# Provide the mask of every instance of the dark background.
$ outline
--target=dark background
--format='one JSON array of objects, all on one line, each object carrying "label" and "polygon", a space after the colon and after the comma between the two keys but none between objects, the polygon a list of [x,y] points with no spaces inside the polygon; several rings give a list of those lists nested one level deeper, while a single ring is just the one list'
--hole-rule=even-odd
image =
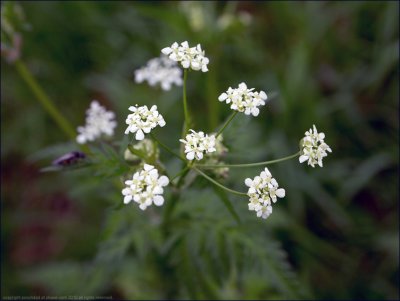
[{"label": "dark background", "polygon": [[[208,73],[190,72],[188,82],[188,101],[197,128],[212,132],[230,113],[228,106],[217,101],[219,94],[243,81],[251,87],[278,95],[264,107],[257,119],[239,115],[224,134],[229,151],[226,162],[254,162],[282,157],[297,152],[299,140],[314,123],[326,136],[325,142],[334,150],[324,161],[324,168],[313,168],[294,160],[270,166],[271,173],[286,190],[286,197],[275,204],[273,214],[265,221],[248,212],[246,199],[228,196],[242,220],[239,226],[216,197],[210,184],[199,179],[183,195],[168,231],[159,226],[158,218],[164,207],[142,212],[135,206],[114,210],[109,208],[123,201],[115,174],[79,170],[65,173],[40,173],[40,169],[50,164],[54,158],[76,148],[41,106],[14,66],[3,57],[1,63],[1,184],[2,188],[1,285],[2,296],[51,295],[100,295],[131,299],[189,298],[194,299],[399,299],[399,293],[399,175],[398,171],[399,155],[399,5],[397,1],[355,1],[189,2],[69,1],[17,2],[25,17],[11,20],[23,39],[21,59],[59,109],[75,128],[84,123],[84,113],[93,98],[117,114],[116,140],[122,139],[128,106],[135,104],[157,104],[168,124],[156,133],[176,149],[183,119],[180,87],[167,92],[134,82],[133,72],[174,42],[189,41],[190,45],[201,44],[210,60]],[[243,178],[256,176],[262,167],[232,171],[225,184],[244,192]],[[168,168],[175,168],[175,161],[163,152],[162,157]],[[2,22],[2,45],[9,42],[4,36]],[[110,168],[108,161],[98,169]]]}]

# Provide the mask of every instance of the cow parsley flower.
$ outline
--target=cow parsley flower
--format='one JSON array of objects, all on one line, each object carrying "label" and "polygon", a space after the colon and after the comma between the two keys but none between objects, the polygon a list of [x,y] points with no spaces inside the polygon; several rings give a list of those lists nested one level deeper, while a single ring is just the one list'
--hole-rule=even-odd
[{"label": "cow parsley flower", "polygon": [[249,200],[248,209],[251,211],[255,211],[258,217],[265,219],[272,213],[272,205],[271,200],[274,204],[277,200],[277,197],[282,198],[285,196],[285,191],[283,188],[279,188],[277,181],[272,176],[267,167],[265,170],[261,172],[261,174],[253,179],[247,178],[245,180],[245,185],[249,187],[247,194],[249,196]]},{"label": "cow parsley flower", "polygon": [[162,90],[170,90],[172,85],[174,84],[181,87],[183,81],[182,78],[182,71],[177,65],[177,63],[171,60],[167,56],[163,55],[159,57],[151,59],[147,63],[147,65],[135,71],[135,80],[138,84],[146,80],[150,86],[154,86],[160,83]]},{"label": "cow parsley flower", "polygon": [[300,142],[301,153],[299,158],[299,162],[302,163],[308,160],[308,165],[315,167],[315,164],[317,164],[321,167],[323,167],[322,159],[328,155],[327,152],[332,152],[331,148],[324,142],[325,134],[323,133],[318,133],[314,124],[312,129],[305,132],[305,136]]},{"label": "cow parsley flower", "polygon": [[180,139],[179,141],[185,144],[185,148],[186,158],[189,160],[195,160],[193,159],[202,160],[204,153],[211,153],[216,151],[216,140],[215,135],[208,135],[201,131],[197,132],[191,129],[191,133],[186,136],[186,140]]},{"label": "cow parsley flower", "polygon": [[114,129],[117,124],[115,120],[115,114],[111,111],[107,111],[104,107],[99,104],[97,100],[92,100],[90,107],[86,112],[86,122],[85,126],[79,126],[77,129],[78,133],[79,133],[76,139],[79,144],[83,144],[89,141],[93,141],[100,137],[103,134],[107,136],[112,136],[114,133]]},{"label": "cow parsley flower", "polygon": [[133,201],[139,204],[139,208],[143,210],[150,206],[154,203],[156,206],[160,206],[164,204],[164,199],[162,195],[164,190],[163,189],[164,186],[168,185],[169,181],[168,177],[164,176],[159,176],[158,170],[151,165],[145,164],[144,165],[143,169],[134,173],[131,180],[125,181],[126,187],[122,191],[124,198],[124,203],[127,204]]},{"label": "cow parsley flower", "polygon": [[260,111],[258,107],[265,105],[266,101],[268,97],[264,91],[257,92],[252,90],[255,88],[248,89],[246,84],[242,82],[236,89],[229,87],[227,91],[221,94],[218,99],[221,102],[225,101],[228,104],[230,104],[230,108],[239,112],[244,112],[244,114],[249,115],[258,116]]},{"label": "cow parsley flower", "polygon": [[171,47],[166,47],[161,50],[162,53],[166,55],[172,60],[176,62],[180,62],[183,68],[187,69],[190,68],[196,71],[200,70],[203,72],[207,72],[208,70],[207,66],[209,62],[209,58],[205,57],[205,52],[201,49],[201,45],[199,44],[195,47],[189,47],[188,41],[183,41],[180,45],[176,42],[172,43]]},{"label": "cow parsley flower", "polygon": [[126,121],[128,125],[127,129],[125,130],[125,134],[136,133],[135,138],[137,140],[144,140],[144,133],[148,133],[157,126],[163,127],[166,123],[164,119],[161,114],[157,111],[157,106],[153,105],[149,111],[148,107],[145,105],[140,107],[136,106],[130,106],[129,110],[134,113],[128,115]]}]

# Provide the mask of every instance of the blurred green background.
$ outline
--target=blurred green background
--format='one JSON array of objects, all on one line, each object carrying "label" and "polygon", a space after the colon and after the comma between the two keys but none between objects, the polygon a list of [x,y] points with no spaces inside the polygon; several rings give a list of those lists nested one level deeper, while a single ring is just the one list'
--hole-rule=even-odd
[{"label": "blurred green background", "polygon": [[[276,94],[256,118],[239,115],[223,134],[230,153],[224,161],[242,163],[279,158],[297,152],[299,141],[312,124],[327,135],[325,141],[334,150],[324,161],[324,167],[314,169],[295,160],[269,166],[271,172],[286,192],[286,197],[275,204],[273,214],[265,221],[247,210],[247,199],[228,195],[241,220],[239,225],[221,203],[211,184],[199,178],[183,194],[167,227],[159,221],[166,206],[141,212],[135,205],[116,210],[112,207],[122,202],[121,191],[114,185],[119,175],[113,164],[123,164],[121,152],[104,157],[103,171],[81,170],[63,173],[43,173],[39,171],[57,157],[77,148],[60,130],[39,103],[12,63],[1,57],[1,200],[2,207],[1,236],[1,296],[52,295],[110,296],[125,299],[399,299],[399,279],[399,3],[382,1],[329,2],[325,1],[219,2],[37,1],[14,3],[25,16],[13,24],[22,37],[21,59],[59,109],[75,128],[84,124],[85,111],[93,98],[117,114],[116,140],[122,139],[128,106],[136,104],[157,104],[167,122],[167,126],[155,133],[170,146],[177,149],[183,118],[181,88],[175,87],[167,92],[134,82],[134,71],[159,54],[163,47],[186,40],[192,45],[200,43],[210,61],[208,73],[190,72],[188,80],[188,100],[197,130],[213,131],[230,113],[228,106],[217,101],[219,94],[243,81],[250,87]],[[225,185],[244,192],[244,178],[258,175],[262,167],[231,170]],[[164,151],[161,156],[168,169],[177,171],[177,162]],[[167,191],[166,204],[174,196]],[[5,6],[11,2],[2,2],[2,19]],[[2,46],[8,42],[2,32]]]}]

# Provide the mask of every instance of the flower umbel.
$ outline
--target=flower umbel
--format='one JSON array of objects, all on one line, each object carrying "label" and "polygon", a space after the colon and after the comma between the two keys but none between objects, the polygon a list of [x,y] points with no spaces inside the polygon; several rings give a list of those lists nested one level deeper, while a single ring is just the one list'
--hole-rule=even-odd
[{"label": "flower umbel", "polygon": [[324,142],[325,134],[323,133],[318,133],[314,124],[312,129],[305,132],[305,136],[300,142],[301,153],[299,158],[299,162],[302,163],[308,160],[308,165],[315,167],[315,164],[317,164],[321,167],[323,167],[322,159],[328,155],[327,152],[332,152],[331,148]]},{"label": "flower umbel", "polygon": [[92,100],[90,108],[86,112],[86,122],[85,126],[81,126],[77,128],[79,134],[76,139],[79,144],[83,144],[89,141],[93,141],[100,137],[103,134],[107,136],[112,136],[114,133],[114,129],[117,124],[115,120],[115,115],[113,111],[108,111],[95,100]]},{"label": "flower umbel", "polygon": [[125,134],[129,134],[129,132],[136,133],[135,138],[137,140],[144,140],[144,133],[148,133],[158,125],[162,128],[166,123],[164,119],[161,114],[157,111],[157,106],[153,105],[149,111],[147,105],[139,107],[135,106],[130,106],[129,110],[134,113],[128,115],[126,121],[128,125],[127,129],[125,130]]},{"label": "flower umbel", "polygon": [[133,201],[139,204],[139,208],[143,210],[150,206],[154,203],[156,206],[160,206],[164,204],[164,199],[162,195],[164,186],[168,185],[169,181],[168,177],[164,176],[159,176],[158,171],[153,165],[144,164],[143,169],[133,174],[132,179],[125,181],[126,187],[121,191],[124,196],[124,203],[127,204]]},{"label": "flower umbel", "polygon": [[200,70],[203,72],[208,72],[207,64],[209,63],[209,59],[205,56],[205,52],[201,49],[201,45],[199,44],[195,47],[189,47],[188,41],[183,41],[180,45],[176,42],[172,43],[171,47],[166,47],[161,50],[162,53],[166,55],[172,60],[176,62],[180,62],[183,68],[187,69],[190,68],[196,71]]},{"label": "flower umbel", "polygon": [[285,196],[285,191],[283,188],[279,188],[277,181],[272,176],[267,167],[260,175],[255,177],[253,180],[249,178],[245,179],[245,185],[249,187],[247,194],[250,197],[248,207],[250,211],[256,211],[258,217],[265,219],[272,213],[272,205],[271,200],[274,204],[277,200],[277,197],[282,198]]},{"label": "flower umbel", "polygon": [[230,108],[239,112],[243,112],[248,115],[258,116],[259,112],[259,106],[263,106],[268,97],[264,91],[257,92],[252,90],[255,88],[248,89],[246,84],[242,82],[239,84],[238,88],[234,89],[230,87],[227,91],[223,93],[219,96],[218,100],[222,102],[224,101],[228,104],[231,104]]},{"label": "flower umbel", "polygon": [[216,151],[216,140],[215,135],[208,135],[201,131],[197,132],[191,129],[190,134],[186,135],[186,140],[180,139],[179,141],[185,144],[185,148],[186,158],[189,160],[195,160],[193,159],[202,160],[204,153],[211,153]]},{"label": "flower umbel", "polygon": [[154,86],[159,84],[163,90],[170,90],[172,85],[181,86],[183,82],[182,77],[182,71],[177,65],[177,63],[171,60],[167,56],[163,55],[159,57],[149,60],[145,66],[135,71],[135,80],[138,84],[146,80],[150,86]]}]

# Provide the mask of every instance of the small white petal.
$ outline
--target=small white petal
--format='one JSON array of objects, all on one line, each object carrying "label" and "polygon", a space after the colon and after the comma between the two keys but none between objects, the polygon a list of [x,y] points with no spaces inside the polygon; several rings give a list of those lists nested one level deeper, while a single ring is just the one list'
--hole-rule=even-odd
[{"label": "small white petal", "polygon": [[302,163],[308,160],[309,157],[305,155],[301,155],[299,158],[299,162]]},{"label": "small white petal", "polygon": [[163,188],[159,186],[155,186],[152,192],[153,194],[157,195],[162,194],[164,190],[163,189]]},{"label": "small white petal", "polygon": [[281,188],[280,188],[276,190],[276,196],[280,197],[281,198],[285,197],[285,189]]},{"label": "small white petal", "polygon": [[252,111],[252,115],[256,117],[257,116],[258,116],[260,111],[259,110],[258,108],[253,108]]},{"label": "small white petal", "polygon": [[167,177],[163,175],[164,176],[161,176],[158,180],[158,184],[162,186],[165,186],[169,184],[169,180],[168,177]]},{"label": "small white petal", "polygon": [[245,185],[249,187],[251,187],[253,183],[253,182],[250,178],[246,178],[245,181]]},{"label": "small white petal", "polygon": [[248,191],[249,195],[250,194],[256,193],[256,189],[254,187],[250,187]]},{"label": "small white petal", "polygon": [[150,127],[143,127],[142,129],[144,133],[150,133],[150,132],[152,128]]},{"label": "small white petal", "polygon": [[162,197],[163,196],[157,195],[153,197],[153,201],[156,206],[160,206],[163,205],[164,201],[164,198]]},{"label": "small white petal", "polygon": [[162,49],[161,52],[166,55],[169,55],[172,51],[173,50],[169,47],[166,47]]},{"label": "small white petal", "polygon": [[137,141],[138,140],[143,140],[144,138],[144,134],[142,130],[140,128],[136,133],[135,137]]},{"label": "small white petal", "polygon": [[267,98],[267,94],[263,91],[260,91],[260,95],[259,93],[261,99],[264,100],[268,99]]},{"label": "small white petal", "polygon": [[161,128],[162,127],[166,125],[166,123],[164,119],[160,119],[162,120],[159,120],[158,124]]},{"label": "small white petal", "polygon": [[155,168],[153,167],[155,166],[150,165],[145,163],[144,165],[144,169],[145,171],[149,171]]},{"label": "small white petal", "polygon": [[222,93],[218,98],[219,101],[223,101],[227,99],[228,95],[226,93]]},{"label": "small white petal", "polygon": [[189,160],[193,160],[195,155],[196,154],[192,151],[193,152],[190,152],[186,154],[186,158]]},{"label": "small white petal", "polygon": [[124,204],[126,204],[130,203],[132,199],[132,195],[128,195],[124,197]]}]

